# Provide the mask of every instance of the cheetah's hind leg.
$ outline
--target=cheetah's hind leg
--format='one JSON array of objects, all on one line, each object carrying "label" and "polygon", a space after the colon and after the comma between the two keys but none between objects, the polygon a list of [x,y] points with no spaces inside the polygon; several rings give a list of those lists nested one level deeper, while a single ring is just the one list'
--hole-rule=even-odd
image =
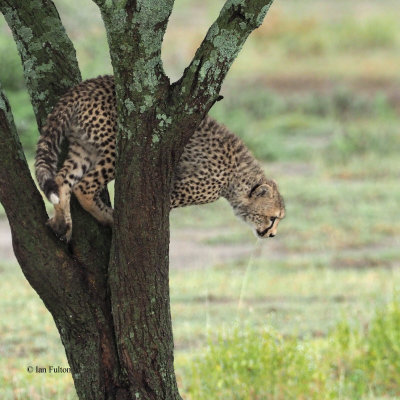
[{"label": "cheetah's hind leg", "polygon": [[61,240],[69,241],[71,237],[72,231],[72,221],[70,213],[70,207],[71,187],[69,182],[64,179],[64,177],[57,175],[55,181],[58,187],[59,202],[56,204],[54,204],[54,208],[55,212],[54,216],[47,221],[47,226],[49,226],[57,237]]},{"label": "cheetah's hind leg", "polygon": [[114,169],[112,168],[107,171],[101,161],[85,175],[84,175],[80,182],[73,188],[74,192],[82,207],[87,211],[103,225],[112,226],[113,222],[113,209],[105,204],[100,197],[102,190],[106,187],[107,183],[114,179]]},{"label": "cheetah's hind leg", "polygon": [[[70,152],[62,167],[55,177],[55,182],[58,188],[58,194],[59,200],[57,204],[54,204],[55,213],[53,217],[48,220],[47,225],[52,229],[56,236],[62,240],[70,241],[72,234],[72,221],[70,209],[70,201],[72,188],[82,178],[84,171],[90,167],[89,163],[81,154],[79,158],[76,156],[78,149],[71,146]],[[81,148],[79,152],[83,152]]]}]

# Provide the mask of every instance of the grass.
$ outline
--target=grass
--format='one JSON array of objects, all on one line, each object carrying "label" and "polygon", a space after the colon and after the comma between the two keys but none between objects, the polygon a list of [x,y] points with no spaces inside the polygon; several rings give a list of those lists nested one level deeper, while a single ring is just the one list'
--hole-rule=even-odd
[{"label": "grass", "polygon": [[346,321],[340,323],[323,339],[299,339],[292,336],[283,337],[279,332],[269,329],[259,332],[250,327],[243,329],[234,328],[217,337],[214,342],[210,341],[207,352],[192,363],[187,382],[188,398],[201,399],[239,399],[243,400],[266,399],[367,399],[380,397],[396,399],[400,394],[399,388],[396,383],[400,369],[399,359],[400,327],[400,302],[395,300],[376,312],[369,325],[365,327],[353,326]]},{"label": "grass", "polygon": [[[210,113],[242,138],[264,166],[266,173],[277,180],[286,201],[287,215],[275,240],[258,243],[249,229],[235,218],[227,202],[222,200],[210,205],[174,210],[171,215],[171,234],[183,235],[205,251],[203,268],[180,268],[172,263],[170,282],[178,380],[184,399],[264,399],[394,399],[400,397],[399,333],[400,239],[399,137],[400,109],[397,93],[400,80],[400,28],[392,14],[397,1],[363,2],[320,2],[275,1],[264,24],[244,47],[223,87],[224,100],[215,105]],[[0,259],[0,304],[0,399],[76,399],[70,374],[28,374],[27,366],[67,365],[63,349],[52,319],[15,264]],[[221,2],[177,0],[164,43],[163,55],[166,69],[173,80],[179,77],[218,11]],[[60,1],[60,14],[76,47],[84,78],[111,72],[105,36],[97,9],[89,2],[76,13],[77,3]],[[15,46],[0,22],[0,51],[7,55],[0,64],[0,78],[10,100],[23,146],[31,163],[37,133]],[[224,249],[233,254],[239,248],[244,250],[231,257],[220,257],[218,251]]]},{"label": "grass", "polygon": [[0,398],[5,399],[27,399],[32,400],[75,399],[76,395],[73,386],[71,374],[46,374],[30,373],[26,370],[31,366],[46,367],[50,365],[67,367],[68,365],[59,336],[51,316],[45,308],[43,304],[24,278],[20,269],[16,264],[2,262],[0,266],[0,273],[2,278],[1,290],[4,295],[0,297],[2,316],[0,323],[0,335],[1,339],[0,348]]},{"label": "grass", "polygon": [[376,305],[385,303],[399,284],[400,276],[398,270],[389,268],[399,262],[398,254],[393,250],[381,250],[375,257],[365,255],[361,256],[349,253],[341,256],[312,254],[308,256],[293,254],[278,260],[268,260],[265,256],[251,260],[245,259],[229,264],[217,264],[204,270],[181,271],[172,274],[171,278],[174,321],[178,326],[185,325],[184,331],[176,330],[175,338],[180,348],[192,347],[187,338],[198,344],[197,335],[204,336],[204,327],[209,327],[216,331],[229,326],[236,321],[247,321],[251,326],[260,328],[271,326],[285,334],[295,333],[301,335],[325,335],[343,315],[366,323]]}]

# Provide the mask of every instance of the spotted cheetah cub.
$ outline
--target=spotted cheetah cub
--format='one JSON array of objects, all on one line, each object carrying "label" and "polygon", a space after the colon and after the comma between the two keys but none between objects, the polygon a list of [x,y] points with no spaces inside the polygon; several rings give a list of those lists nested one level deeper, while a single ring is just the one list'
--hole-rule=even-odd
[{"label": "spotted cheetah cub", "polygon": [[[62,97],[48,117],[38,142],[35,166],[37,179],[40,187],[55,208],[55,215],[47,223],[61,239],[70,240],[72,232],[72,222],[70,210],[70,198],[73,191],[82,206],[86,210],[102,224],[113,225],[113,210],[100,199],[100,192],[115,177],[115,144],[117,128],[116,100],[113,76],[104,76],[85,81],[73,88]],[[207,115],[189,141],[174,172],[171,199],[171,208],[213,202],[222,196],[228,200],[237,215],[252,226],[258,236],[263,238],[276,236],[278,223],[285,215],[284,203],[275,182],[266,178],[260,166],[240,139],[231,133],[225,128]],[[69,141],[69,151],[63,166],[57,172],[57,166],[61,142],[65,137]]]}]

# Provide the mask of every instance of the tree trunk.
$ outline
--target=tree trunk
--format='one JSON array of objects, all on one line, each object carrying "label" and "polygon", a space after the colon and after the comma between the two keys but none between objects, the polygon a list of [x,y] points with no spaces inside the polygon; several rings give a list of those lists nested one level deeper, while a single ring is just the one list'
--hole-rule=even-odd
[{"label": "tree trunk", "polygon": [[[140,398],[151,399],[179,399],[173,366],[173,343],[169,297],[168,265],[169,233],[169,198],[172,164],[167,152],[156,159],[150,149],[134,148],[122,154],[119,160],[119,170],[131,171],[131,160],[135,158],[135,168],[140,174],[130,175],[130,185],[128,190],[136,207],[120,209],[115,216],[115,225],[120,228],[114,232],[110,268],[110,286],[116,337],[119,344],[118,349],[119,357],[130,383]],[[116,201],[123,201],[121,190],[117,190]]]},{"label": "tree trunk", "polygon": [[[119,130],[117,141],[118,155],[116,173],[114,225],[112,239],[110,229],[101,227],[73,200],[72,209],[74,224],[73,236],[69,245],[59,242],[45,226],[47,216],[42,199],[31,178],[17,134],[8,102],[0,89],[0,157],[5,168],[0,168],[0,200],[4,206],[12,231],[14,251],[26,277],[52,314],[64,345],[79,399],[180,399],[173,366],[173,342],[170,310],[168,257],[170,194],[173,169],[193,131],[218,97],[221,84],[234,59],[250,32],[260,25],[272,0],[228,0],[180,80],[171,85],[163,70],[161,58],[161,44],[174,1],[97,0],[107,30],[116,84]],[[49,0],[16,1],[0,0],[0,8],[12,31],[23,62],[26,80],[39,128],[61,94],[81,79],[73,47],[65,32],[53,3]]]}]

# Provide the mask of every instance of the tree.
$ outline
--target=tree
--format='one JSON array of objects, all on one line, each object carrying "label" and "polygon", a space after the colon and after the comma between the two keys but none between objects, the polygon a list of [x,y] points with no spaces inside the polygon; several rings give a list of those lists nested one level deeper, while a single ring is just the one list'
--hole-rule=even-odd
[{"label": "tree", "polygon": [[[63,342],[79,399],[180,399],[173,367],[173,342],[171,325],[168,278],[169,198],[172,171],[192,133],[203,117],[218,99],[221,85],[232,63],[249,34],[262,23],[272,0],[227,0],[218,18],[212,25],[190,64],[177,82],[171,84],[164,72],[161,57],[161,45],[174,0],[95,0],[101,11],[107,33],[115,79],[119,122],[117,145],[118,155],[116,172],[114,225],[112,235],[109,228],[101,227],[73,201],[72,212],[74,223],[73,236],[69,245],[59,241],[45,225],[48,218],[42,198],[32,179],[17,134],[9,104],[4,94],[0,90],[0,157],[2,161],[0,172],[0,200],[4,207],[11,227],[14,251],[24,274],[53,316]],[[53,2],[49,0],[0,0],[0,9],[11,29],[23,63],[25,77],[39,129],[58,98],[81,79],[73,45],[67,36]]]}]

